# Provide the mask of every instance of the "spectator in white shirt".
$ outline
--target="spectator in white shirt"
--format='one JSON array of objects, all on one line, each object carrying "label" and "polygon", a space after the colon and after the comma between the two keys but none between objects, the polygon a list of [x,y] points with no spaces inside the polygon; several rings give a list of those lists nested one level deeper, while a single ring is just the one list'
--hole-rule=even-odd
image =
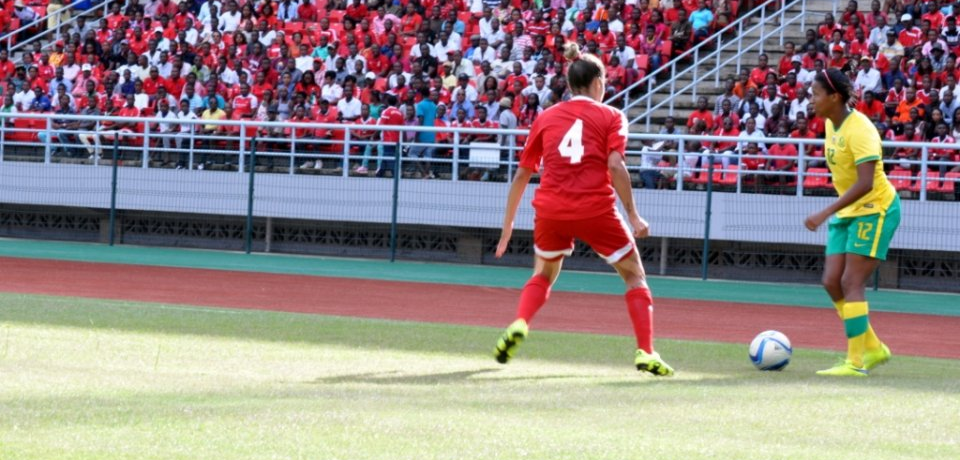
[{"label": "spectator in white shirt", "polygon": [[756,142],[763,153],[766,154],[767,150],[766,146],[762,141],[766,138],[765,134],[758,127],[757,122],[760,121],[756,118],[748,118],[745,123],[745,129],[741,131],[738,137],[743,140],[738,145],[738,153],[743,154],[748,143]]},{"label": "spectator in white shirt", "polygon": [[483,16],[479,20],[479,31],[481,36],[484,37],[489,35],[493,33],[492,23],[495,19],[492,15],[492,10],[486,6],[483,10]]},{"label": "spectator in white shirt", "polygon": [[277,18],[286,22],[289,22],[298,19],[298,9],[301,3],[288,0],[284,0],[276,5],[277,14]]},{"label": "spectator in white shirt", "polygon": [[324,73],[324,83],[321,88],[321,98],[332,104],[336,104],[343,96],[343,88],[336,83],[337,72],[331,70]]},{"label": "spectator in white shirt", "polygon": [[237,4],[232,0],[227,4],[226,11],[219,16],[219,30],[224,33],[232,33],[238,29],[241,18],[241,14],[237,11]]},{"label": "spectator in white shirt", "polygon": [[157,132],[160,136],[161,144],[163,151],[160,156],[163,162],[170,162],[171,155],[169,149],[175,144],[173,135],[178,131],[177,126],[178,117],[176,113],[170,110],[170,105],[168,99],[160,99],[157,104],[158,109],[155,115]]},{"label": "spectator in white shirt", "polygon": [[806,85],[804,89],[797,92],[797,97],[791,101],[788,113],[788,117],[791,122],[796,122],[798,114],[802,114],[806,118],[807,109],[809,104],[808,92]]},{"label": "spectator in white shirt", "polygon": [[478,64],[484,61],[493,62],[496,58],[496,53],[493,47],[489,46],[489,43],[487,39],[481,37],[479,43],[479,47],[472,50],[472,54],[470,57],[471,61]]},{"label": "spectator in white shirt", "polygon": [[308,44],[302,42],[299,46],[299,56],[295,59],[295,63],[296,69],[301,72],[305,72],[313,69],[313,63],[315,58],[308,52]]},{"label": "spectator in white shirt", "polygon": [[879,71],[872,66],[872,59],[868,56],[863,56],[861,59],[861,69],[858,73],[854,83],[854,89],[858,92],[862,93],[864,91],[877,92],[882,90],[881,83],[881,75]]},{"label": "spectator in white shirt", "polygon": [[358,48],[356,44],[350,44],[348,48],[349,52],[349,56],[346,58],[345,63],[346,68],[352,71],[356,69],[357,62],[361,62],[363,66],[362,71],[365,75],[367,66],[366,60],[363,56],[358,54]]},{"label": "spectator in white shirt", "polygon": [[198,21],[205,26],[210,24],[211,18],[218,16],[219,11],[222,9],[222,3],[217,0],[206,0],[201,6],[197,18]]},{"label": "spectator in white shirt", "polygon": [[354,97],[354,93],[355,83],[353,77],[348,77],[345,81],[342,91],[345,96],[336,103],[337,110],[340,116],[342,121],[353,121],[360,117],[361,114],[362,104],[359,99]]},{"label": "spectator in white shirt", "polygon": [[481,37],[486,39],[490,45],[495,48],[499,48],[501,44],[505,41],[506,34],[501,30],[499,20],[495,18],[491,21],[491,31],[485,34],[481,31]]},{"label": "spectator in white shirt", "polygon": [[63,77],[71,82],[75,82],[77,77],[80,73],[81,67],[75,63],[75,59],[73,53],[67,53],[66,56],[65,61],[62,65],[63,73]]},{"label": "spectator in white shirt", "polygon": [[546,80],[544,75],[535,75],[533,79],[533,83],[529,86],[521,91],[522,96],[528,96],[531,94],[537,94],[542,108],[544,106],[549,97],[551,92],[550,88],[546,86]]}]

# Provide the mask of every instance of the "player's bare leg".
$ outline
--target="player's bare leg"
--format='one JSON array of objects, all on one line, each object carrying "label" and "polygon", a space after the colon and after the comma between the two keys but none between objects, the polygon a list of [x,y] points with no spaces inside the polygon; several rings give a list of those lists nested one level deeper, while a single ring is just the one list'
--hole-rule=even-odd
[{"label": "player's bare leg", "polygon": [[498,340],[494,353],[498,362],[505,364],[515,353],[517,348],[527,336],[529,332],[529,323],[537,312],[545,303],[549,297],[550,289],[562,270],[563,256],[550,260],[539,257],[535,257],[534,273],[522,290],[517,309],[517,319],[503,332]]},{"label": "player's bare leg", "polygon": [[644,269],[638,253],[636,248],[625,257],[613,265],[627,286],[626,299],[627,307],[634,330],[637,342],[637,348],[635,356],[635,364],[638,370],[648,372],[658,376],[668,376],[673,375],[674,371],[659,355],[653,348],[653,299],[647,284]]}]

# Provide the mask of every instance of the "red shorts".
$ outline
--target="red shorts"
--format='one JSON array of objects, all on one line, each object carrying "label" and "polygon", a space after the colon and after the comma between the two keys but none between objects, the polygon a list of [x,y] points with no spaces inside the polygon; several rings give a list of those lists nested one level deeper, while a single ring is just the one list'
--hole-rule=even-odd
[{"label": "red shorts", "polygon": [[602,258],[609,264],[614,264],[628,256],[635,247],[634,239],[626,224],[616,209],[612,209],[602,215],[586,219],[576,220],[554,220],[535,217],[534,236],[535,252],[537,256],[547,260],[553,260],[572,255],[574,248],[574,239],[578,239],[586,243]]}]

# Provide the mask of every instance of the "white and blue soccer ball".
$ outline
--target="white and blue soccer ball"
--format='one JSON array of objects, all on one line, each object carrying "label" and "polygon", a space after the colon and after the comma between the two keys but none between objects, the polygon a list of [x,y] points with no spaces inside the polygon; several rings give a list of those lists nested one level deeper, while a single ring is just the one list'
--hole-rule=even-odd
[{"label": "white and blue soccer ball", "polygon": [[778,331],[773,330],[769,330],[760,333],[754,338],[749,347],[749,356],[751,361],[756,368],[763,371],[778,371],[783,369],[789,364],[792,354],[792,349],[791,344],[787,336]]}]

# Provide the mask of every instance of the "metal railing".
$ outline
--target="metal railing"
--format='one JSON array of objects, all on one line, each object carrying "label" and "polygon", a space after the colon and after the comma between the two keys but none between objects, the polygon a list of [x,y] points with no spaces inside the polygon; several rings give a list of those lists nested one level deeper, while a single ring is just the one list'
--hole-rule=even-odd
[{"label": "metal railing", "polygon": [[[631,108],[646,104],[646,109],[639,115],[631,119],[631,124],[645,119],[646,130],[650,130],[651,116],[654,111],[667,104],[672,115],[676,98],[688,90],[692,90],[692,99],[696,100],[698,84],[712,74],[717,86],[720,82],[720,72],[728,64],[736,61],[736,69],[739,74],[744,53],[756,47],[763,53],[765,40],[779,32],[780,45],[784,44],[784,33],[789,25],[799,21],[801,30],[806,26],[806,0],[792,0],[785,3],[775,12],[768,14],[766,2],[750,11],[700,43],[666,63],[626,89],[607,99],[609,103],[623,98],[622,110],[627,114]],[[746,35],[759,30],[759,39],[744,48],[743,41]],[[692,73],[692,82],[677,91],[677,81],[680,77]],[[633,91],[646,85],[646,92],[638,98],[630,100],[629,95]],[[785,19],[787,11],[799,5],[799,13],[789,19]],[[657,93],[669,95],[664,100],[654,105],[653,98]],[[759,22],[747,28],[746,23],[755,16],[759,16]],[[679,65],[687,60],[692,60],[692,64],[682,70]],[[709,69],[701,71],[700,65],[710,63],[715,62]],[[734,52],[735,46],[735,54],[724,61],[721,54]],[[727,35],[735,30],[737,34],[729,39]],[[669,89],[669,93],[661,92]]]},{"label": "metal railing", "polygon": [[[25,25],[22,24],[19,28],[6,34],[0,36],[0,43],[6,43],[6,49],[9,51],[12,61],[14,52],[33,42],[47,40],[47,43],[42,46],[42,50],[52,46],[54,41],[49,39],[52,33],[56,39],[62,36],[61,31],[64,27],[73,24],[81,17],[85,17],[101,9],[104,17],[108,14],[108,7],[111,0],[102,0],[98,3],[94,0],[94,4],[89,8],[85,10],[79,11],[73,9],[70,4],[66,4],[59,10],[51,14],[45,15]],[[50,29],[45,26],[53,15],[59,17],[66,13],[70,13],[74,16],[66,21],[58,21],[58,27]],[[42,27],[42,31],[14,44],[14,41],[19,34],[37,26]],[[20,58],[14,61],[19,62]]]},{"label": "metal railing", "polygon": [[[412,169],[399,168],[399,172],[412,176],[418,174],[446,177],[453,181],[464,180],[470,172],[489,174],[492,180],[510,181],[518,165],[522,142],[505,145],[509,138],[526,136],[529,132],[522,130],[274,122],[258,121],[171,120],[26,113],[16,114],[0,113],[0,162],[23,161],[101,165],[110,154],[112,138],[120,138],[117,161],[140,168],[226,169],[241,173],[250,170],[249,151],[255,140],[259,146],[256,155],[261,161],[253,169],[291,174],[313,169],[346,177],[361,163],[398,163]],[[807,178],[822,178],[817,187],[830,190],[824,157],[811,154],[824,144],[818,139],[725,137],[684,135],[629,134],[630,145],[669,141],[676,143],[676,149],[654,152],[647,147],[627,149],[630,171],[652,170],[660,172],[671,186],[679,191],[693,189],[714,180],[713,173],[722,173],[727,192],[752,193],[747,184],[759,185],[761,178],[787,178],[790,182],[784,188],[772,185],[764,190],[782,194],[785,188],[799,196],[807,194]],[[960,144],[883,141],[883,149],[914,148],[915,158],[897,158],[885,154],[884,164],[902,172],[891,177],[906,182],[905,192],[914,192],[919,200],[926,201],[931,193],[943,193],[960,179],[960,163],[938,154],[944,151],[960,152]],[[739,148],[755,142],[796,146],[797,156],[749,155]],[[363,139],[363,133],[402,132],[396,150],[403,153],[394,157],[377,151],[387,144],[375,138]],[[753,169],[734,165],[790,160],[796,163],[790,170]],[[54,128],[54,120],[95,122],[93,130]],[[405,139],[408,134],[425,132],[448,136],[445,141],[428,143]],[[644,155],[661,155],[667,164],[643,167],[633,163]],[[141,128],[124,132],[113,131],[106,123],[139,123]],[[711,146],[718,143],[733,144],[722,151],[688,147],[694,142]],[[230,133],[202,133],[197,130],[206,124],[234,131]],[[471,143],[468,136],[491,135],[496,141],[489,143]],[[15,127],[9,122],[16,118],[35,121],[32,127]],[[171,123],[176,132],[159,132],[157,123]],[[335,137],[316,137],[317,131],[338,133]],[[272,129],[285,129],[280,136],[263,133]],[[58,150],[80,152],[80,155],[58,154]],[[450,155],[430,154],[439,151]]]}]

